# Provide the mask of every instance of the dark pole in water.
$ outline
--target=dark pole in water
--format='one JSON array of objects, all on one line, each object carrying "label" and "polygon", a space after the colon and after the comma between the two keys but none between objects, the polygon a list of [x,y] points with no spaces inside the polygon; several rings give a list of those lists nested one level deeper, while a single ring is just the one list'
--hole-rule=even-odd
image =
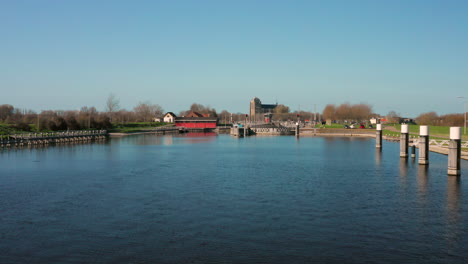
[{"label": "dark pole in water", "polygon": [[380,148],[381,150],[382,146],[382,126],[381,124],[377,124],[376,127],[376,148]]},{"label": "dark pole in water", "polygon": [[300,119],[299,114],[297,114],[297,121],[295,131],[295,136],[298,137],[299,137],[299,131],[300,133],[299,129]]},{"label": "dark pole in water", "polygon": [[451,176],[460,176],[460,169],[461,147],[461,128],[459,127],[451,127],[450,130],[450,140],[449,144],[448,161],[448,175]]},{"label": "dark pole in water", "polygon": [[408,158],[408,150],[409,134],[408,125],[406,124],[402,124],[401,127],[400,146],[400,157],[406,158],[407,156]]},{"label": "dark pole in water", "polygon": [[428,165],[429,163],[429,127],[427,126],[420,126],[419,148],[419,158],[418,163],[421,165]]},{"label": "dark pole in water", "polygon": [[246,113],[246,120],[245,118],[246,122],[245,120],[244,133],[244,137],[248,136],[247,135],[247,120],[248,116]]}]

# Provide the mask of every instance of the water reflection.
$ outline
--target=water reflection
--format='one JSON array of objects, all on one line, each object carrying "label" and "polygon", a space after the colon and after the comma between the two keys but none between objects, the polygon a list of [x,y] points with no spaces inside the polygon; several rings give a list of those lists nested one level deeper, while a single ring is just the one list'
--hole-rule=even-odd
[{"label": "water reflection", "polygon": [[418,167],[417,178],[417,182],[418,194],[421,203],[426,204],[427,200],[428,184],[429,173],[428,166],[421,165]]},{"label": "water reflection", "polygon": [[399,167],[400,177],[406,179],[408,172],[408,159],[406,158],[400,158],[399,163]]},{"label": "water reflection", "polygon": [[[418,166],[399,158],[398,144],[387,144],[383,151],[376,150],[373,140],[301,137],[301,147],[293,143],[292,137],[251,137],[247,140],[206,134],[138,135],[121,138],[112,138],[107,145],[79,146],[65,154],[66,147],[4,152],[0,154],[0,210],[2,217],[0,245],[3,263],[35,263],[97,262],[108,263],[133,261],[144,263],[200,263],[245,262],[290,263],[325,262],[342,263],[346,262],[359,263],[364,259],[372,263],[461,263],[468,257],[466,219],[467,189],[459,177],[446,177],[446,156],[434,155],[431,166]],[[80,254],[78,260],[69,257],[70,245]],[[210,142],[206,144],[192,144],[188,142]],[[136,145],[148,141],[148,146]],[[134,243],[147,240],[153,243]]]},{"label": "water reflection", "polygon": [[189,143],[203,143],[215,141],[217,136],[217,133],[211,132],[202,132],[198,133],[194,132],[190,132],[183,135],[179,136],[179,139],[182,138],[184,142]]},{"label": "water reflection", "polygon": [[460,177],[449,177],[451,176],[447,177],[447,206],[448,218],[450,222],[458,222],[460,219],[460,209],[459,205],[460,191]]},{"label": "water reflection", "polygon": [[380,167],[381,166],[382,158],[382,149],[380,148],[376,148],[376,152],[375,157],[377,167]]},{"label": "water reflection", "polygon": [[129,143],[137,145],[161,145],[161,137],[154,134],[147,134],[143,135],[133,136],[126,137],[124,138],[127,143]]},{"label": "water reflection", "polygon": [[448,176],[447,179],[447,228],[445,236],[446,240],[450,243],[451,246],[457,245],[459,240],[462,239],[461,234],[462,236],[461,228],[462,220],[459,201],[460,199],[460,177],[456,177]]}]

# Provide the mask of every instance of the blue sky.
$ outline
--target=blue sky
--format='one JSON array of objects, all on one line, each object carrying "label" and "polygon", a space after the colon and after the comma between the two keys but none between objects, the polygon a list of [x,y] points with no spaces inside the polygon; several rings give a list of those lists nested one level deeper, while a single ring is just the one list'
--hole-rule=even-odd
[{"label": "blue sky", "polygon": [[265,103],[283,103],[292,109],[313,110],[315,104],[320,112],[326,104],[355,103],[372,104],[375,112],[385,114],[393,110],[405,116],[416,116],[422,112],[435,111],[440,114],[463,112],[463,101],[456,96],[464,96],[468,101],[468,1],[391,0],[293,1],[252,0],[220,1],[103,1],[0,0],[0,102],[38,111],[48,109],[78,110],[82,106],[93,106],[102,111],[107,98],[112,92],[120,99],[121,107],[131,110],[138,102],[145,101],[159,104],[167,111],[179,112],[188,108],[194,102],[234,112],[247,112],[250,99],[256,95]]}]

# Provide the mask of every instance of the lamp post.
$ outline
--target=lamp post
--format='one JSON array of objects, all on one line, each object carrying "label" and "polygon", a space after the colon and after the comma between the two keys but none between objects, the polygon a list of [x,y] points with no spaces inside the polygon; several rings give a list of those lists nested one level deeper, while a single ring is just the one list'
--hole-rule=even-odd
[{"label": "lamp post", "polygon": [[[466,136],[466,132],[467,116],[467,108],[466,110],[467,105],[467,101],[465,100],[463,101],[464,105],[464,133]],[[463,99],[466,97],[460,96],[456,98]]]}]

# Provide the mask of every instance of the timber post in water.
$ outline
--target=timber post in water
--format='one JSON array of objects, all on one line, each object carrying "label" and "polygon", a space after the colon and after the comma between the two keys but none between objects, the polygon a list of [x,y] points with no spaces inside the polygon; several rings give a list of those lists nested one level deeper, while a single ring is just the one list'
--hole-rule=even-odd
[{"label": "timber post in water", "polygon": [[450,130],[450,138],[448,156],[448,175],[451,176],[459,176],[460,174],[460,169],[461,147],[461,128],[459,127],[451,127]]},{"label": "timber post in water", "polygon": [[418,163],[421,165],[428,165],[429,163],[429,127],[427,126],[420,126],[419,148],[419,156]]},{"label": "timber post in water", "polygon": [[297,116],[297,120],[295,128],[295,136],[298,137],[299,137],[300,130],[299,132],[300,118],[298,113]]},{"label": "timber post in water", "polygon": [[381,124],[377,124],[376,127],[376,148],[380,148],[381,150],[382,146],[382,126]]},{"label": "timber post in water", "polygon": [[406,124],[402,124],[401,127],[400,146],[400,157],[404,158],[408,157],[408,150],[409,136],[409,132],[408,125]]}]

